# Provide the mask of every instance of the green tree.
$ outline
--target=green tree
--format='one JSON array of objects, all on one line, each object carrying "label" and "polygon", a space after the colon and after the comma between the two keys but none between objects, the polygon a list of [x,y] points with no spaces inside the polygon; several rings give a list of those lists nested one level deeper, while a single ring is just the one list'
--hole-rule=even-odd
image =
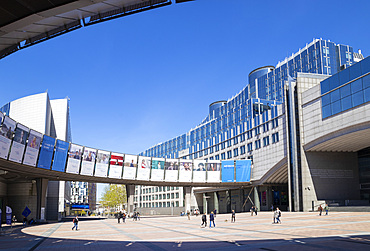
[{"label": "green tree", "polygon": [[101,204],[106,207],[115,207],[121,205],[122,205],[127,202],[127,198],[125,185],[110,184],[110,185],[106,187],[103,195],[101,200]]}]

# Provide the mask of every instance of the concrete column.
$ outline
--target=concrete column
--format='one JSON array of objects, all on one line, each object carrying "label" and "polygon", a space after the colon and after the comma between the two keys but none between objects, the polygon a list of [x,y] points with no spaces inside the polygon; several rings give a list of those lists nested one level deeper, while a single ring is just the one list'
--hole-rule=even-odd
[{"label": "concrete column", "polygon": [[260,205],[260,203],[258,191],[256,185],[254,188],[254,200],[255,208],[256,206],[258,210],[261,210]]},{"label": "concrete column", "polygon": [[207,213],[205,214],[209,213],[207,212],[208,210],[207,195],[206,193],[205,193],[203,193],[203,213]]},{"label": "concrete column", "polygon": [[185,199],[185,212],[190,211],[191,207],[191,187],[184,187]]},{"label": "concrete column", "polygon": [[37,180],[36,178],[37,197],[37,205],[36,220],[39,221],[44,221],[46,217],[46,199],[48,183],[48,179],[42,178],[38,178]]},{"label": "concrete column", "polygon": [[217,211],[217,213],[221,212],[219,210],[219,205],[218,196],[217,192],[215,192],[213,193],[214,197],[213,195],[214,199],[214,209],[218,210]]},{"label": "concrete column", "polygon": [[129,214],[133,212],[134,210],[134,201],[135,189],[135,185],[126,185],[127,204],[127,213]]}]

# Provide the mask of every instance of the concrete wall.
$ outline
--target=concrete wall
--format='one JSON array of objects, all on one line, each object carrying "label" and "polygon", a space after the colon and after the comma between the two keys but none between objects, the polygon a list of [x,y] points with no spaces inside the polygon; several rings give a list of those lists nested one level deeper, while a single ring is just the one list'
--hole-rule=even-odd
[{"label": "concrete wall", "polygon": [[[303,184],[304,188],[310,187],[316,194],[317,200],[359,200],[360,198],[357,153],[345,152],[306,152],[306,156],[308,164],[309,172],[312,182],[306,182]],[[310,207],[312,202],[306,201]]]},{"label": "concrete wall", "polygon": [[18,221],[22,221],[23,218],[22,213],[26,206],[31,210],[31,214],[28,216],[28,220],[32,218],[36,219],[37,197],[36,183],[28,182],[26,183],[18,183],[8,184],[7,189],[7,194],[8,206],[12,207],[13,213],[16,217]]},{"label": "concrete wall", "polygon": [[137,208],[141,215],[149,216],[152,215],[171,215],[180,216],[181,212],[186,210],[185,209],[184,207],[167,207],[165,208]]}]

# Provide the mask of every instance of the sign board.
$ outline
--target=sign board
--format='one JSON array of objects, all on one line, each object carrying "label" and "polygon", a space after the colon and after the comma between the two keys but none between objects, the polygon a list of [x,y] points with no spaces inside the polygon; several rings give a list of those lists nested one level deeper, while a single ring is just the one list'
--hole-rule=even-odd
[{"label": "sign board", "polygon": [[22,214],[24,217],[28,217],[30,215],[31,211],[27,206],[26,207],[22,213]]}]

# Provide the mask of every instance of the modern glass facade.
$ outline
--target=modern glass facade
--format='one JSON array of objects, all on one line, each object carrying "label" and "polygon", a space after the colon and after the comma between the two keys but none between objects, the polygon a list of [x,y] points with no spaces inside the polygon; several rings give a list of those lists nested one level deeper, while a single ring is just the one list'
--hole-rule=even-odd
[{"label": "modern glass facade", "polygon": [[[236,143],[252,137],[253,133],[258,136],[261,131],[269,130],[269,124],[274,128],[277,121],[278,111],[277,106],[283,103],[283,94],[284,84],[289,76],[295,78],[298,72],[312,73],[328,75],[336,74],[340,69],[344,69],[356,62],[356,56],[361,55],[353,52],[353,48],[347,45],[336,44],[330,41],[315,38],[313,41],[288,58],[278,63],[276,67],[268,66],[259,68],[249,73],[249,82],[245,88],[226,102],[213,106],[209,114],[197,127],[178,137],[156,145],[141,153],[140,155],[154,157],[195,159],[199,158],[208,159],[208,155],[231,146]],[[247,150],[254,148],[258,149],[279,139],[278,134],[274,134],[274,138],[270,139],[257,140],[252,144],[248,143]],[[245,146],[237,150],[233,149],[229,152],[210,157],[210,159],[228,159],[246,151]]]},{"label": "modern glass facade", "polygon": [[322,115],[323,119],[350,109],[370,101],[370,56],[361,61],[346,69],[345,69],[321,82],[321,89]]}]

